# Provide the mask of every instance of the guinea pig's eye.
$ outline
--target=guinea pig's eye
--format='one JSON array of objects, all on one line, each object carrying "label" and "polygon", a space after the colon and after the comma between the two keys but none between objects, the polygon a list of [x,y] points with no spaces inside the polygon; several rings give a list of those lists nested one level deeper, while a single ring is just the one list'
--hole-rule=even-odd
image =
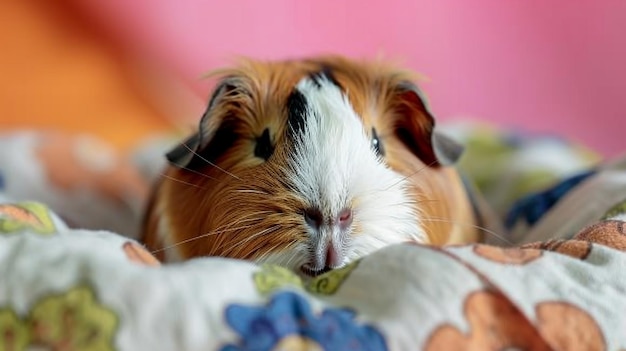
[{"label": "guinea pig's eye", "polygon": [[267,127],[263,132],[261,136],[256,138],[256,145],[254,151],[255,157],[261,158],[267,161],[274,152],[274,145],[273,147],[270,137],[269,130]]},{"label": "guinea pig's eye", "polygon": [[376,130],[372,127],[372,146],[374,150],[378,155],[382,157],[385,154],[383,146],[377,134]]}]

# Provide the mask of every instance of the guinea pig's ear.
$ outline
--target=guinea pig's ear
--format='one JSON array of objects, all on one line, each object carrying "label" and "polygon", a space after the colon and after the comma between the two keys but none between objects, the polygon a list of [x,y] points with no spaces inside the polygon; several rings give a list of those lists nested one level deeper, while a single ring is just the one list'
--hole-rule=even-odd
[{"label": "guinea pig's ear", "polygon": [[428,166],[435,167],[454,164],[460,157],[464,150],[463,146],[448,136],[443,134],[435,128],[435,120],[420,89],[413,83],[405,80],[396,87],[394,98],[394,104],[396,111],[399,115],[396,121],[395,132],[398,137],[411,151],[414,154]]},{"label": "guinea pig's ear", "polygon": [[[236,80],[227,78],[218,83],[211,97],[208,105],[200,120],[197,132],[193,134],[166,154],[167,160],[174,166],[194,170],[198,170],[202,167],[210,164],[230,146],[234,143],[236,136],[233,129],[225,120],[225,115],[228,114],[228,109],[223,108],[229,97],[231,97],[241,91]],[[238,107],[239,102],[233,102],[234,107]]]}]

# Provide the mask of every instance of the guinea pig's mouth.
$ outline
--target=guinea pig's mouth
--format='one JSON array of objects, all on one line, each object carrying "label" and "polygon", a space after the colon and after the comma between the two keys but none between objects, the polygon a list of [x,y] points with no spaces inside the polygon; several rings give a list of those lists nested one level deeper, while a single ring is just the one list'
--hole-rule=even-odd
[{"label": "guinea pig's mouth", "polygon": [[332,270],[332,268],[327,266],[327,267],[322,268],[321,270],[317,270],[312,267],[307,263],[308,264],[303,264],[300,268],[301,272],[306,275],[311,277],[315,277],[330,271]]}]

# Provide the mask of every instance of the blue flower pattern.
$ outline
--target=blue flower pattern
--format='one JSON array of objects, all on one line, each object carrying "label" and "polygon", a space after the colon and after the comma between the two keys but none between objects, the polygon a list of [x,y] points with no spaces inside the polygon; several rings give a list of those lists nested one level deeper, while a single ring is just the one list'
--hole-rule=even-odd
[{"label": "blue flower pattern", "polygon": [[235,304],[228,306],[225,312],[226,321],[241,337],[239,344],[235,345],[230,344],[223,347],[222,351],[270,351],[283,339],[292,336],[299,336],[314,341],[324,350],[353,350],[357,351],[366,350],[376,351],[387,350],[384,338],[377,330],[370,326],[356,324],[354,320],[355,315],[352,311],[345,309],[332,308],[326,309],[318,316],[314,314],[307,300],[300,295],[292,292],[281,292],[274,295],[267,306],[246,306]]}]

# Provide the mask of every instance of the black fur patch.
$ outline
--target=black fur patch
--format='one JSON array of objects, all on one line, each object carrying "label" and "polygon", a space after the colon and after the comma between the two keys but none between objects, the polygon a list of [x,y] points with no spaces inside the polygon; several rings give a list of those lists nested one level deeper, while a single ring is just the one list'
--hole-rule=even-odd
[{"label": "black fur patch", "polygon": [[262,135],[256,138],[256,143],[254,153],[256,157],[261,158],[267,161],[270,158],[274,151],[274,146],[272,143],[270,133],[268,127],[263,131]]},{"label": "black fur patch", "polygon": [[232,127],[227,124],[223,124],[216,132],[214,137],[210,141],[207,146],[197,151],[189,163],[187,167],[199,171],[208,166],[213,166],[209,163],[216,163],[217,161],[227,150],[231,148],[239,137],[234,131]]},{"label": "black fur patch", "polygon": [[180,168],[187,168],[195,170],[203,167],[214,161],[233,144],[238,137],[231,126],[222,125],[215,134],[213,140],[206,140],[207,119],[211,118],[211,112],[219,101],[226,96],[234,92],[237,88],[235,78],[231,77],[227,77],[217,85],[214,92],[211,97],[207,107],[200,120],[197,132],[185,140],[166,154],[166,158],[170,164]]},{"label": "black fur patch", "polygon": [[317,88],[321,88],[321,82],[324,78],[330,82],[336,86],[341,90],[343,90],[341,86],[334,76],[334,75],[331,68],[327,66],[324,66],[321,71],[313,73],[309,77],[313,82],[316,86]]},{"label": "black fur patch", "polygon": [[168,162],[175,166],[180,167],[185,167],[189,161],[194,157],[189,155],[194,152],[197,148],[199,144],[200,140],[200,133],[195,133],[180,144],[166,153],[166,158]]},{"label": "black fur patch", "polygon": [[307,99],[299,90],[295,89],[291,94],[288,99],[287,103],[288,115],[289,135],[293,137],[294,136],[301,132],[305,124],[307,104]]}]

